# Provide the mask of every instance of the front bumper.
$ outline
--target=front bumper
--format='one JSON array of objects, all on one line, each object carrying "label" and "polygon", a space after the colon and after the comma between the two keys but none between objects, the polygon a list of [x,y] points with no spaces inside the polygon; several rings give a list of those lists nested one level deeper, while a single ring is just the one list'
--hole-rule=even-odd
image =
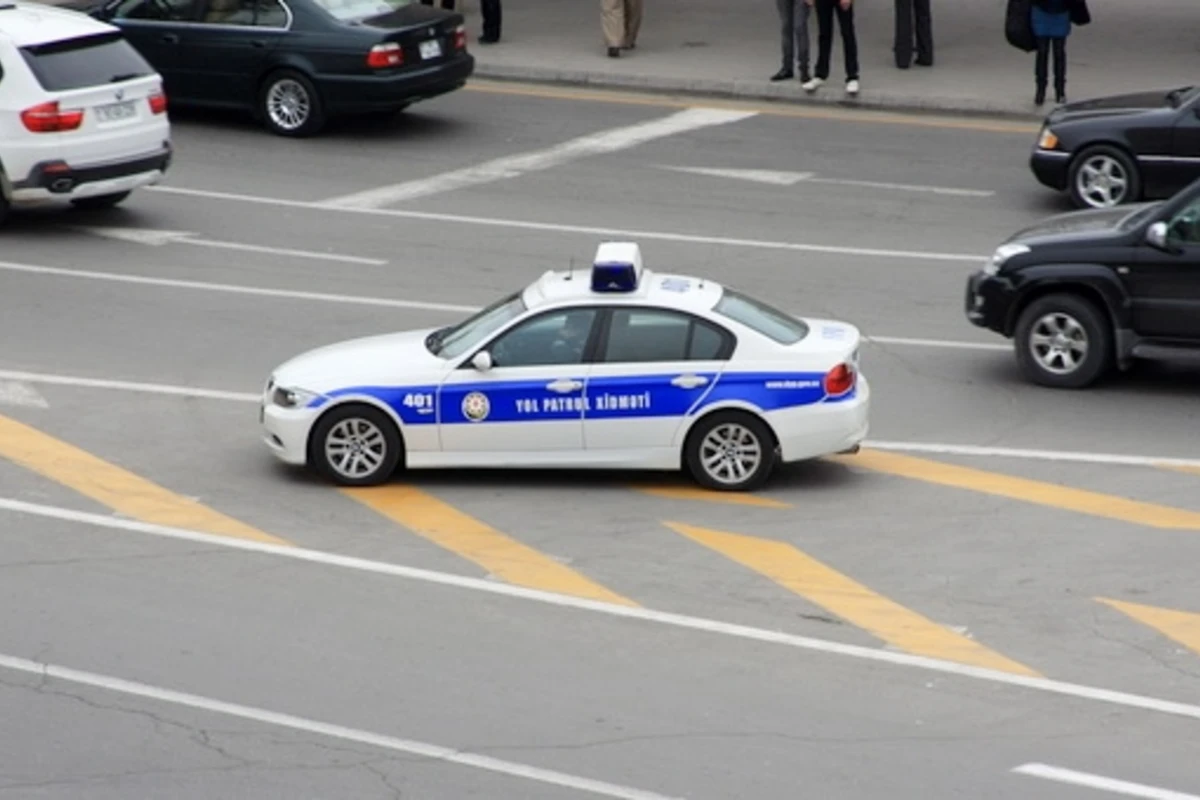
[{"label": "front bumper", "polygon": [[769,414],[768,419],[779,439],[782,461],[786,463],[807,460],[852,450],[861,444],[868,434],[871,397],[871,388],[866,377],[859,373],[855,395],[850,399],[795,408]]},{"label": "front bumper", "polygon": [[319,76],[320,90],[331,111],[337,113],[359,113],[392,109],[411,103],[434,98],[461,88],[474,71],[475,61],[473,56],[465,52],[453,58],[419,70],[403,69],[389,73],[365,76]]},{"label": "front bumper", "polygon": [[12,183],[12,200],[17,203],[36,201],[77,199],[121,193],[160,182],[170,167],[173,151],[170,142],[164,142],[161,149],[132,158],[91,164],[72,164],[63,160],[48,160],[37,163],[25,178]]},{"label": "front bumper", "polygon": [[1069,184],[1069,173],[1071,154],[1067,152],[1045,150],[1036,147],[1030,157],[1030,167],[1036,179],[1043,185],[1058,191],[1065,191]]},{"label": "front bumper", "polygon": [[263,441],[271,452],[284,463],[300,466],[307,464],[309,434],[313,424],[320,413],[320,409],[304,408],[285,408],[275,404],[264,398],[260,403],[259,418],[263,431]]},{"label": "front bumper", "polygon": [[977,327],[984,328],[1005,336],[1009,336],[1009,313],[1015,298],[1015,292],[1009,280],[998,275],[989,275],[980,269],[968,277],[964,301],[967,319]]}]

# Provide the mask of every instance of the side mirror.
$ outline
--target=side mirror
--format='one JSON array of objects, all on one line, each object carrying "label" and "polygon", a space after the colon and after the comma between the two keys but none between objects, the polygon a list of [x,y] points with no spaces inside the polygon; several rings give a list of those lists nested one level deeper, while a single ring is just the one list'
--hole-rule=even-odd
[{"label": "side mirror", "polygon": [[1168,242],[1168,223],[1159,221],[1150,225],[1146,232],[1146,242],[1151,246],[1157,249],[1169,252],[1173,249]]},{"label": "side mirror", "polygon": [[492,359],[488,351],[479,351],[472,359],[472,364],[475,369],[481,372],[485,372],[491,369],[493,365]]}]

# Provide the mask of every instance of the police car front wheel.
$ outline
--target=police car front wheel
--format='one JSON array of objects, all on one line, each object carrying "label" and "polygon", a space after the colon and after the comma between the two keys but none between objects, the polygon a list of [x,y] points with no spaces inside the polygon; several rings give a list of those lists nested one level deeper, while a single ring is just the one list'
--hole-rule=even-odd
[{"label": "police car front wheel", "polygon": [[760,420],[748,414],[737,412],[722,412],[701,420],[688,438],[685,453],[685,461],[694,479],[707,488],[728,491],[746,491],[762,485],[768,478],[775,464],[775,441],[768,427]]},{"label": "police car front wheel", "polygon": [[392,421],[378,409],[355,405],[335,408],[322,417],[316,427],[312,438],[311,459],[317,470],[338,484],[348,486],[365,486],[382,484],[392,476],[401,458],[401,439]]}]

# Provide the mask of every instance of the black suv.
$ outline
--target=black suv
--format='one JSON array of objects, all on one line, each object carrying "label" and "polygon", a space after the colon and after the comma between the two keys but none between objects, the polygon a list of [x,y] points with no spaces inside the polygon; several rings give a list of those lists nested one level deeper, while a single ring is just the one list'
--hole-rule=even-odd
[{"label": "black suv", "polygon": [[1200,362],[1200,184],[1198,180],[1172,198],[1162,202],[1056,216],[1014,235],[998,248],[986,268],[970,276],[966,292],[966,314],[971,323],[1013,339],[1018,362],[1029,379],[1044,386],[1078,389],[1092,384],[1114,365],[1123,370],[1135,359],[1165,360],[1186,359]]}]

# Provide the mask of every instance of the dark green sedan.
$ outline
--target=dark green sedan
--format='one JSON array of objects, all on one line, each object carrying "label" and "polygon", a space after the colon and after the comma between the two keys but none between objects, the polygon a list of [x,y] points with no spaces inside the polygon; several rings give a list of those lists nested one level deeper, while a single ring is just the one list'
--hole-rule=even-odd
[{"label": "dark green sedan", "polygon": [[161,75],[171,104],[248,109],[275,134],[306,137],[318,132],[332,115],[399,111],[411,104],[459,89],[474,71],[474,57],[467,52],[464,16],[408,0],[109,0],[100,4],[79,0],[70,6],[120,27],[129,41]]}]

